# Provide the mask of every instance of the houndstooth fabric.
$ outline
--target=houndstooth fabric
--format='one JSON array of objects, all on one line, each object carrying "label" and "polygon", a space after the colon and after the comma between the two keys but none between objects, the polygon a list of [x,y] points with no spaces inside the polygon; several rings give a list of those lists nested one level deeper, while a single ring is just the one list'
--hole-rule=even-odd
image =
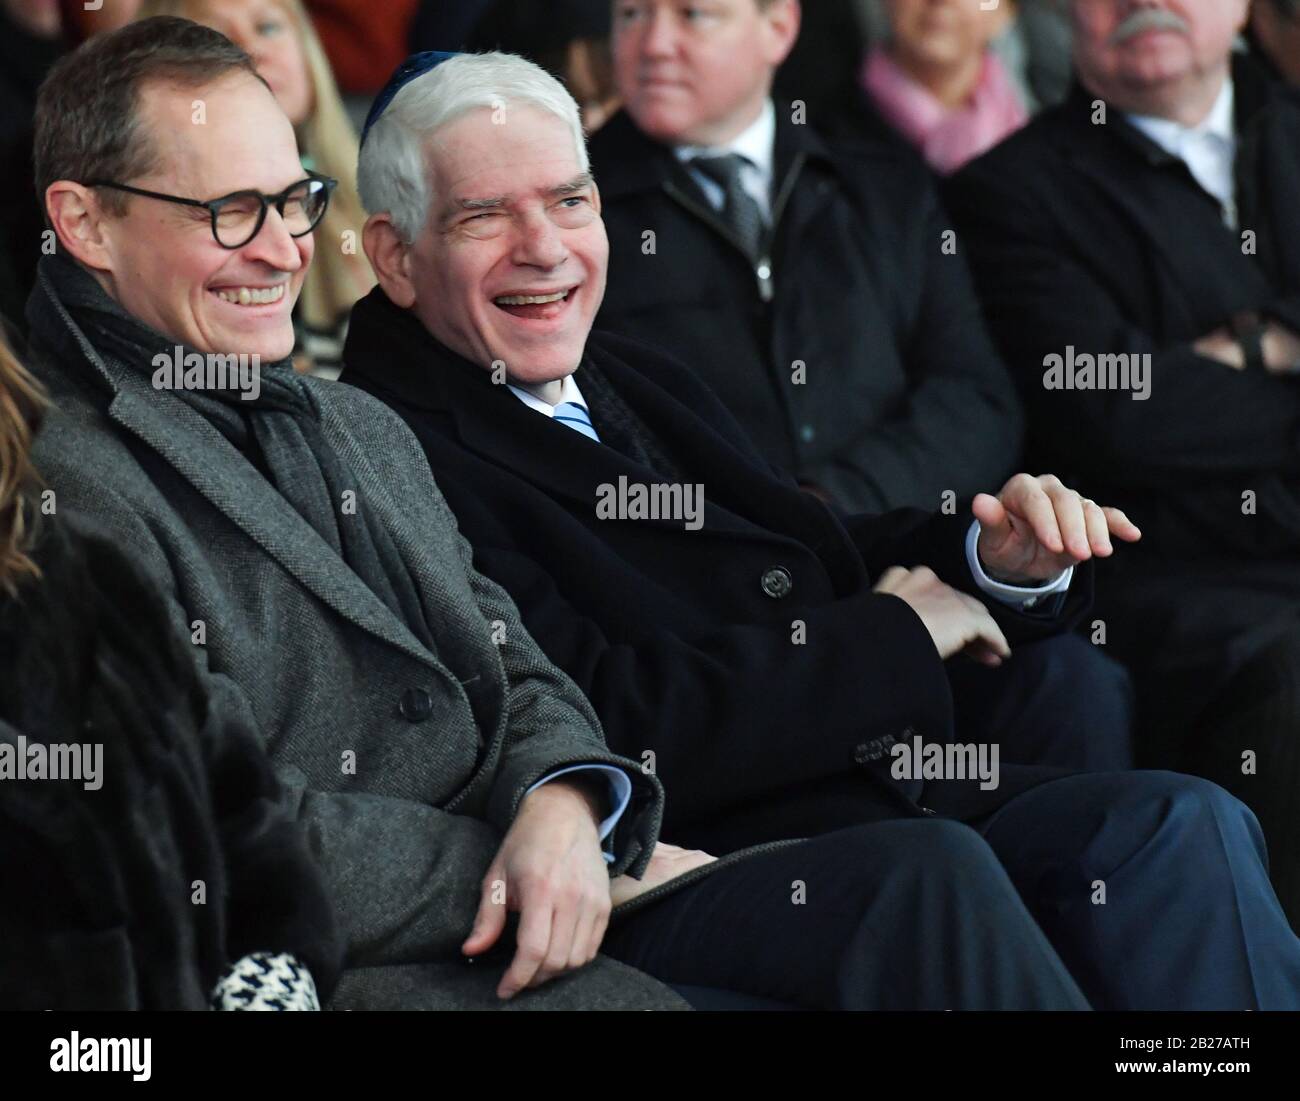
[{"label": "houndstooth fabric", "polygon": [[304,965],[291,954],[259,952],[243,957],[218,982],[211,995],[211,1007],[216,1010],[235,1011],[319,1011],[320,1007],[313,977]]}]

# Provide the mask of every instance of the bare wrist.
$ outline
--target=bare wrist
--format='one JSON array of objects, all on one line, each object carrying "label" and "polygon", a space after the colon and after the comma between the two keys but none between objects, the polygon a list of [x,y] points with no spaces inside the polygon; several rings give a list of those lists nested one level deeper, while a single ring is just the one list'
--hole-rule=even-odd
[{"label": "bare wrist", "polygon": [[587,781],[564,778],[548,782],[527,795],[520,807],[521,812],[529,805],[540,806],[553,805],[585,810],[595,825],[601,821],[602,809],[601,798],[595,792],[594,785]]}]

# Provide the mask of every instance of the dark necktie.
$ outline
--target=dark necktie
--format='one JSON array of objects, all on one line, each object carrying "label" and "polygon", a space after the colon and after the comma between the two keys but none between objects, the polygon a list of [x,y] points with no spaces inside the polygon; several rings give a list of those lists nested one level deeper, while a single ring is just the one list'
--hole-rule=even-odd
[{"label": "dark necktie", "polygon": [[723,219],[742,244],[748,257],[753,261],[759,260],[765,228],[764,218],[760,206],[741,183],[741,170],[750,162],[738,153],[719,156],[694,158],[690,163],[722,188],[725,195],[725,203],[722,212]]}]

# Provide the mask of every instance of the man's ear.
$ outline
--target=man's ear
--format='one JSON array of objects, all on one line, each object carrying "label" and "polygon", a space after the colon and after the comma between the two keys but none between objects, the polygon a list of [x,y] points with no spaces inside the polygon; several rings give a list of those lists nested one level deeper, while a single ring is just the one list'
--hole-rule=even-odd
[{"label": "man's ear", "polygon": [[783,63],[793,49],[799,34],[802,16],[800,0],[774,0],[769,9],[761,14],[766,26],[767,62],[775,67]]},{"label": "man's ear", "polygon": [[592,185],[593,206],[598,216],[602,211],[602,199],[599,187],[593,178]]},{"label": "man's ear", "polygon": [[[1244,33],[1251,20],[1251,12],[1252,8],[1266,8],[1272,5],[1265,3],[1256,4],[1249,1],[1251,0],[1242,0],[1241,7],[1240,17],[1236,24],[1236,30],[1240,33]],[[1278,14],[1277,10],[1269,12],[1270,16]]]},{"label": "man's ear", "polygon": [[72,181],[60,180],[48,185],[45,194],[46,212],[60,244],[77,261],[94,271],[111,272],[113,267],[112,256],[106,224],[108,218],[94,190]]},{"label": "man's ear", "polygon": [[401,308],[411,308],[416,302],[414,283],[410,275],[410,247],[404,240],[388,213],[377,213],[368,218],[363,228],[363,249],[383,290],[392,301]]}]

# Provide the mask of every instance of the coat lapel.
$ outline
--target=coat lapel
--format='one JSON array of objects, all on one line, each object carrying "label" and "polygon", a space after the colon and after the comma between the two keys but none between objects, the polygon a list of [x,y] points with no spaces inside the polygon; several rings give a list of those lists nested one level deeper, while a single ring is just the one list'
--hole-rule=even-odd
[{"label": "coat lapel", "polygon": [[[599,362],[628,402],[660,436],[673,439],[682,461],[692,470],[708,471],[718,499],[710,512],[707,482],[705,486],[706,524],[734,535],[770,542],[774,535],[784,535],[795,542],[809,546],[820,556],[840,559],[839,565],[855,577],[862,564],[831,512],[818,499],[788,483],[780,482],[757,452],[741,451],[674,395],[666,392],[657,381],[604,353]],[[757,526],[742,517],[762,517],[762,526]],[[841,556],[846,547],[850,551],[847,561]]]},{"label": "coat lapel", "polygon": [[[603,195],[611,202],[629,195],[661,190],[678,205],[709,228],[714,234],[750,262],[744,243],[734,234],[669,147],[658,143],[640,133],[625,110],[603,127],[596,146],[603,158],[596,167]],[[810,127],[789,122],[789,107],[778,102],[771,202],[774,248],[779,250],[781,240],[792,240],[829,197],[832,190],[821,177],[808,195],[799,193],[802,173],[809,160],[830,160],[824,145]]]},{"label": "coat lapel", "polygon": [[319,535],[264,478],[211,424],[189,406],[165,393],[139,393],[131,380],[118,380],[119,390],[108,410],[110,418],[152,448],[216,508],[281,565],[295,579],[346,620],[428,664],[433,658],[395,614],[376,596]]},{"label": "coat lapel", "polygon": [[[1217,201],[1202,190],[1184,163],[1131,126],[1114,107],[1110,107],[1106,125],[1094,125],[1090,119],[1091,101],[1080,87],[1076,89],[1069,105],[1075,125],[1059,136],[1061,155],[1137,229],[1140,236],[1154,245],[1172,279],[1181,287],[1197,317],[1221,314],[1225,303],[1246,303],[1270,296],[1266,274],[1258,263],[1243,252],[1241,236],[1221,221]],[[1188,210],[1192,198],[1203,199],[1207,224],[1213,224],[1212,235],[1189,234],[1183,217],[1170,217],[1171,210]],[[1207,256],[1207,241],[1213,256]]]},{"label": "coat lapel", "polygon": [[[484,460],[506,468],[551,496],[565,498],[587,510],[595,511],[597,487],[604,485],[617,486],[621,477],[631,484],[649,485],[665,481],[662,475],[606,444],[597,443],[528,408],[505,388],[491,385],[481,371],[471,377],[457,364],[445,366],[445,407],[464,446]],[[734,530],[733,519],[713,505],[704,486],[703,517],[704,531]],[[639,524],[680,529],[682,519],[648,518],[635,520]],[[575,377],[581,386],[581,369]],[[599,410],[594,417],[599,429]]]},{"label": "coat lapel", "polygon": [[438,662],[398,618],[228,440],[199,413],[169,392],[154,390],[143,374],[110,368],[60,300],[49,275],[41,271],[28,309],[31,317],[48,315],[44,338],[35,340],[56,360],[80,361],[85,381],[110,395],[106,416],[161,457],[220,512],[282,566],[297,581],[346,620],[421,661],[438,667]]},{"label": "coat lapel", "polygon": [[1297,92],[1274,85],[1242,63],[1235,72],[1238,128],[1237,178],[1241,225],[1257,230],[1257,261],[1276,285],[1294,294],[1300,287],[1300,263],[1294,243],[1300,240],[1300,206],[1295,199],[1300,192],[1300,158],[1296,156],[1294,128]]},{"label": "coat lapel", "polygon": [[774,150],[772,211],[775,236],[775,257],[778,263],[792,244],[802,240],[805,228],[832,197],[836,190],[824,171],[835,167],[821,138],[808,126],[795,124],[788,119],[788,108],[778,103],[776,137]]},{"label": "coat lapel", "polygon": [[[435,342],[412,315],[396,307],[377,288],[354,309],[345,358],[344,381],[364,382],[386,397],[434,416],[450,419],[460,444],[486,462],[507,469],[548,496],[564,499],[594,513],[598,485],[617,485],[620,476],[639,484],[662,483],[664,476],[606,444],[597,443],[528,408],[504,386],[493,385],[488,374]],[[631,403],[655,431],[675,441],[704,440],[711,449],[730,450],[702,420],[683,432],[679,423],[685,408],[676,404],[659,419],[656,396],[648,388]],[[734,536],[755,536],[758,529],[720,505],[704,484],[703,531]],[[617,389],[636,386],[636,375],[602,356],[600,363]],[[701,457],[688,453],[691,470],[718,470],[717,456]],[[680,529],[681,519],[638,519],[634,523]],[[575,377],[582,384],[581,368]]]}]

